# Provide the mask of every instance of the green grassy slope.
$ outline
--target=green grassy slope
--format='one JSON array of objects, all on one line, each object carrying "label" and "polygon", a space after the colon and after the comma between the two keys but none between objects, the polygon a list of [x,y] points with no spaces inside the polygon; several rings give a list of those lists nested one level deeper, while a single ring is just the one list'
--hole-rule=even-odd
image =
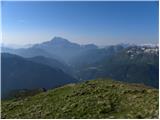
[{"label": "green grassy slope", "polygon": [[158,118],[158,108],[159,104],[158,95],[158,90],[141,85],[133,84],[128,84],[120,82],[109,80],[90,80],[92,81],[87,81],[83,83],[75,84],[71,84],[45,92],[38,94],[34,96],[23,98],[25,99],[17,100],[16,99],[10,100],[2,101],[2,118]]}]

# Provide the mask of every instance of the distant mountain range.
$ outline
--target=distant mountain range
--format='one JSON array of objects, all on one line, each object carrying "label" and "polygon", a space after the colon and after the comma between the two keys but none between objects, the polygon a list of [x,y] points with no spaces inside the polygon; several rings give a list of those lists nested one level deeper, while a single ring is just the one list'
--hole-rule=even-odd
[{"label": "distant mountain range", "polygon": [[116,53],[106,57],[100,61],[96,63],[92,64],[88,64],[88,65],[81,68],[79,70],[77,73],[79,77],[83,80],[93,79],[95,78],[104,77],[108,77],[119,80],[127,82],[136,83],[140,83],[144,84],[158,88],[159,84],[159,48],[157,47],[145,47],[131,46],[131,47],[121,50]]},{"label": "distant mountain range", "polygon": [[29,48],[22,49],[24,48],[18,49],[13,49],[5,47],[2,47],[2,52],[7,52],[19,55],[24,57],[28,57],[43,56],[52,58],[57,59],[61,61],[63,61],[69,64],[70,63],[72,62],[72,59],[81,54],[88,51],[88,50],[97,49],[97,46],[93,44],[84,45],[80,45],[75,43],[72,43],[65,39],[59,37],[55,37],[50,41],[44,42],[40,44],[36,44]]},{"label": "distant mountain range", "polygon": [[69,83],[75,83],[76,81],[74,78],[68,75],[61,70],[56,68],[50,67],[47,65],[30,61],[27,59],[19,56],[6,53],[2,53],[1,56],[2,60],[1,64],[3,65],[1,66],[2,72],[2,82],[1,80],[2,88],[2,98],[3,98],[7,97],[9,93],[13,90],[24,89],[28,89],[43,88],[48,89],[56,87]]},{"label": "distant mountain range", "polygon": [[14,44],[10,44],[0,43],[1,48],[2,47],[6,47],[15,49],[22,48],[28,48],[32,46],[32,44],[20,45]]},{"label": "distant mountain range", "polygon": [[60,69],[64,72],[68,74],[73,75],[73,69],[72,71],[71,67],[69,67],[66,63],[58,61],[58,60],[48,57],[40,56],[34,56],[36,57],[27,58],[27,60],[42,64],[46,65],[55,69]]},{"label": "distant mountain range", "polygon": [[[16,49],[4,47],[2,45],[2,82],[3,86],[7,86],[7,89],[11,88],[10,84],[15,84],[14,89],[19,88],[27,88],[45,87],[49,88],[64,84],[70,82],[74,82],[81,81],[98,78],[102,78],[107,77],[122,81],[136,83],[140,83],[144,84],[158,88],[159,78],[159,46],[143,45],[138,46],[136,45],[123,44],[108,46],[101,48],[93,44],[84,45],[80,45],[76,43],[73,43],[68,40],[58,37],[56,37],[51,40],[40,44],[35,44],[28,48],[24,48]],[[11,54],[5,54],[9,52]],[[33,85],[29,84],[33,82]],[[26,87],[27,83],[29,85]]]}]

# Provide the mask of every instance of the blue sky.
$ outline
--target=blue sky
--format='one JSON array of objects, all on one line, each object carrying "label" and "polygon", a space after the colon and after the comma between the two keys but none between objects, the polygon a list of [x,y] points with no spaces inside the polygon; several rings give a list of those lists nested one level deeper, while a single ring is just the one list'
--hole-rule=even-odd
[{"label": "blue sky", "polygon": [[43,1],[39,2],[27,1],[29,2],[11,2],[2,2],[2,24],[3,42],[9,44],[31,44],[38,43],[52,39],[54,36],[58,36],[66,38],[73,42],[82,44],[93,43],[99,45],[106,45],[124,43],[146,44],[153,43],[158,43],[158,2],[153,1],[143,2],[95,2],[89,2],[85,1],[77,2],[58,2],[54,1],[46,2]]}]

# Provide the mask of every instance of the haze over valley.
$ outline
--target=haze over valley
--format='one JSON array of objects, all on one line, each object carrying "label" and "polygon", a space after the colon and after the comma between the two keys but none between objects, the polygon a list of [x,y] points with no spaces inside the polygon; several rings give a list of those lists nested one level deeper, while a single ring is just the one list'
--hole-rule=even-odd
[{"label": "haze over valley", "polygon": [[[4,89],[13,89],[47,88],[45,89],[56,87],[63,84],[82,81],[99,78],[111,78],[116,80],[128,82],[133,83],[139,83],[158,88],[158,58],[159,50],[158,46],[148,46],[126,45],[128,46],[122,44],[118,45],[103,47],[105,48],[100,48],[94,44],[80,45],[76,43],[73,43],[66,39],[60,37],[56,37],[51,40],[40,44],[36,44],[31,47],[27,48],[14,49],[2,47],[2,84],[5,84],[2,87],[2,93]],[[66,76],[61,74],[67,74],[69,78]],[[63,75],[63,80],[57,77],[62,77]],[[67,83],[67,79],[70,80]],[[35,84],[36,80],[39,80]],[[53,73],[55,75],[52,77]],[[27,81],[30,80],[31,82]]]}]

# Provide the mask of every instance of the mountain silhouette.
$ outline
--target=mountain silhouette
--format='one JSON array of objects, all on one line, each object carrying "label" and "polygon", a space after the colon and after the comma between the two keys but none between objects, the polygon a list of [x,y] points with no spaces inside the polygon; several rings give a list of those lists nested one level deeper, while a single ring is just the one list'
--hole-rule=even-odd
[{"label": "mountain silhouette", "polygon": [[7,97],[7,96],[12,90],[23,89],[27,89],[44,88],[48,89],[63,85],[69,83],[76,82],[76,80],[72,77],[69,75],[65,73],[60,69],[55,68],[55,69],[46,65],[34,62],[27,60],[26,59],[19,56],[6,53],[2,53],[1,56],[2,60],[1,64],[2,70],[2,82],[1,80],[2,86],[2,98]]}]

